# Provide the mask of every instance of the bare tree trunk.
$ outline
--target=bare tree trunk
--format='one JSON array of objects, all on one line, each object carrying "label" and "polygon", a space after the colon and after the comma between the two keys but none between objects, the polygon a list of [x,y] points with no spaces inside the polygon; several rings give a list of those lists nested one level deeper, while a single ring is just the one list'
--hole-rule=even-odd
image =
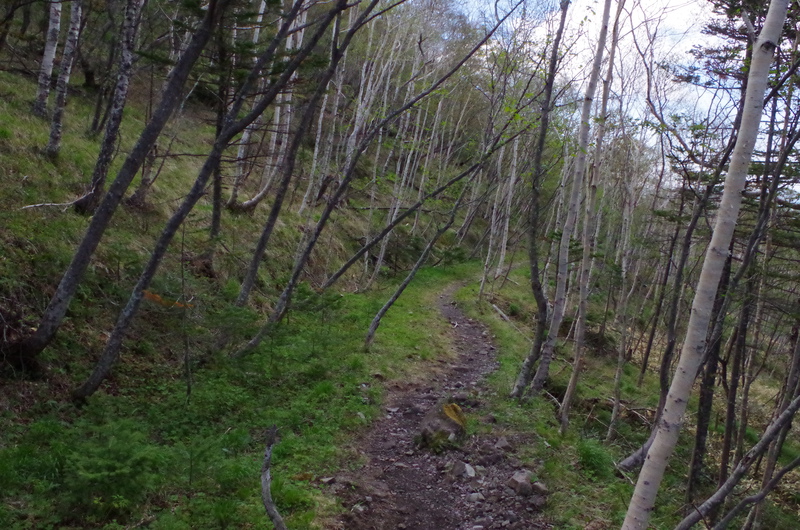
[{"label": "bare tree trunk", "polygon": [[[721,336],[722,326],[719,326],[719,333],[714,333],[710,342],[701,380],[695,434],[695,441],[692,453],[686,487],[686,501],[689,506],[693,504],[696,490],[704,467],[704,460],[706,455],[708,431],[711,419],[717,371],[722,343]],[[723,271],[719,289],[721,293],[728,293],[732,258],[729,256]],[[714,320],[719,321],[724,319],[725,311],[723,295],[716,296],[713,310]]]},{"label": "bare tree trunk", "polygon": [[[75,202],[74,208],[80,213],[93,213],[102,197],[109,168],[117,142],[118,136],[131,79],[139,15],[144,0],[129,0],[127,4],[120,42],[120,58],[117,75],[117,79],[112,97],[110,109],[98,157],[94,167],[87,193]],[[147,152],[151,152],[152,145]]]},{"label": "bare tree trunk", "polygon": [[181,89],[191,70],[209,39],[218,17],[230,0],[218,0],[211,2],[203,20],[194,33],[190,44],[171,74],[158,108],[125,161],[109,191],[90,221],[89,226],[44,313],[35,332],[16,346],[11,362],[26,370],[38,370],[37,357],[54,338],[93,254],[126,190],[137,172],[147,153],[160,134],[169,117],[179,101]]},{"label": "bare tree trunk", "polygon": [[46,35],[45,47],[39,73],[37,93],[32,110],[35,115],[46,118],[47,114],[48,98],[50,90],[52,72],[56,54],[60,29],[60,23],[62,7],[62,0],[51,0],[49,10],[49,23]]},{"label": "bare tree trunk", "polygon": [[549,367],[554,355],[560,327],[565,312],[567,299],[567,285],[569,257],[569,250],[572,234],[575,229],[586,164],[589,141],[590,117],[604,51],[610,16],[611,0],[605,0],[600,31],[590,77],[583,100],[574,167],[572,188],[558,253],[558,267],[552,317],[547,338],[543,345],[539,365],[531,385],[532,394],[537,394],[542,390],[549,374]]},{"label": "bare tree trunk", "polygon": [[790,423],[800,406],[800,396],[796,396],[788,405],[786,409],[769,425],[760,439],[745,455],[721,487],[707,500],[688,515],[676,526],[674,530],[688,530],[719,506],[720,506],[757,459],[766,452],[770,445]]},{"label": "bare tree trunk", "polygon": [[[239,205],[230,205],[234,210],[245,211],[251,211],[267,196],[275,177],[287,163],[287,159],[290,155],[286,152],[290,142],[292,118],[294,114],[293,103],[293,94],[290,81],[285,92],[278,95],[274,109],[274,128],[268,154],[270,160],[265,167],[263,178],[264,182],[260,191],[250,199]],[[287,38],[285,52],[290,56],[303,46],[304,31],[307,12],[307,6],[302,9],[295,20]],[[279,137],[281,137],[281,142],[276,146]],[[276,204],[284,199],[276,199]],[[283,188],[283,181],[278,185]],[[296,72],[292,80],[298,76]],[[291,162],[292,167],[295,162]]]},{"label": "bare tree trunk", "polygon": [[[781,396],[776,408],[776,413],[781,413],[786,410],[791,399],[800,395],[800,358],[800,333],[795,339],[795,343],[788,371]],[[790,429],[791,421],[778,433],[778,440],[770,445],[762,478],[762,488],[767,488],[772,480],[776,465],[782,449],[783,443]],[[749,514],[744,528],[758,528],[761,515],[761,504],[760,499],[754,508]],[[795,330],[800,330],[800,321],[795,326]]]},{"label": "bare tree trunk", "polygon": [[[337,14],[348,7],[346,0],[340,0],[326,13],[322,15],[313,37],[286,65],[281,75],[261,97],[257,105],[244,117],[236,119],[243,106],[246,97],[254,87],[263,67],[272,60],[280,42],[285,36],[303,0],[297,0],[268,49],[264,52],[237,94],[237,98],[231,105],[223,122],[225,126],[216,139],[213,147],[198,175],[192,188],[165,226],[137,283],[133,290],[125,307],[121,312],[104,350],[93,372],[81,386],[73,392],[73,399],[80,402],[93,394],[108,375],[118,358],[120,348],[126,332],[137,311],[145,290],[152,280],[176,232],[203,194],[209,179],[220,162],[224,149],[228,147],[231,140],[258,117],[284,88],[300,64],[311,52]],[[319,98],[326,83],[321,82],[312,98]],[[325,75],[332,75],[337,63],[334,57]],[[371,7],[379,0],[373,0]]]},{"label": "bare tree trunk", "polygon": [[[664,300],[666,296],[668,282],[672,266],[675,247],[680,234],[680,219],[682,218],[685,202],[685,198],[684,187],[680,191],[680,204],[679,211],[674,233],[670,240],[668,252],[666,254],[666,260],[665,269],[659,287],[659,293],[653,316],[653,322],[648,337],[647,345],[645,351],[637,383],[637,386],[641,387],[646,372],[648,367],[649,359],[653,344],[656,332],[658,328]],[[683,183],[685,187],[685,179]]]},{"label": "bare tree trunk", "polygon": [[737,402],[739,385],[742,373],[741,369],[746,347],[747,333],[750,322],[750,316],[752,305],[752,284],[748,281],[748,291],[745,295],[745,300],[743,304],[735,334],[732,353],[728,363],[731,368],[730,382],[728,384],[727,406],[726,411],[725,429],[721,451],[718,487],[722,486],[727,478],[732,446],[736,430],[736,422]]},{"label": "bare tree trunk", "polygon": [[316,225],[309,235],[308,239],[301,244],[302,248],[298,253],[289,281],[278,299],[272,312],[263,326],[250,341],[233,354],[234,357],[242,357],[253,352],[283,316],[288,308],[292,296],[303,269],[313,250],[333,211],[346,192],[355,175],[355,167],[361,156],[377,135],[379,130],[392,122],[400,115],[436,90],[447,80],[453,76],[494,34],[501,25],[514,13],[522,2],[517,2],[497,22],[476,45],[471,48],[463,58],[456,63],[453,67],[424,90],[375,123],[364,135],[353,154],[352,159],[342,172],[342,179],[336,191],[329,200]]},{"label": "bare tree trunk", "polygon": [[48,143],[44,153],[51,158],[57,157],[60,149],[62,134],[62,122],[67,99],[69,81],[77,49],[80,36],[82,8],[81,0],[72,0],[68,34],[62,55],[59,74],[56,87],[56,99],[51,124],[50,134]]},{"label": "bare tree trunk", "polygon": [[521,399],[529,385],[533,368],[540,356],[548,321],[548,302],[544,289],[539,264],[540,215],[540,202],[541,188],[545,174],[542,161],[545,146],[550,114],[553,105],[552,98],[558,63],[560,43],[563,35],[570,0],[562,0],[560,6],[561,14],[558,28],[552,44],[545,83],[536,143],[533,153],[531,192],[527,226],[528,236],[528,258],[530,270],[530,286],[537,306],[536,325],[533,344],[521,367],[509,397]]},{"label": "bare tree trunk", "polygon": [[271,494],[271,464],[273,449],[277,442],[277,428],[274,424],[267,432],[267,437],[261,473],[262,502],[275,530],[288,530],[286,525],[278,511]]},{"label": "bare tree trunk", "polygon": [[463,189],[461,194],[451,210],[448,220],[436,233],[428,243],[415,264],[404,280],[389,299],[381,308],[375,316],[371,323],[365,339],[365,350],[369,351],[374,339],[374,337],[382,318],[399,298],[407,287],[411,282],[421,267],[425,264],[432,249],[441,236],[449,230],[454,221],[462,200],[465,194],[466,188]]},{"label": "bare tree trunk", "polygon": [[[602,93],[598,127],[596,135],[594,158],[589,173],[588,189],[585,204],[582,243],[582,255],[579,282],[579,298],[573,369],[559,412],[561,425],[560,429],[561,435],[565,434],[569,424],[569,412],[583,365],[583,356],[586,348],[585,341],[589,295],[591,283],[591,272],[595,243],[597,183],[601,167],[608,101],[613,78],[614,63],[619,27],[619,21],[625,0],[618,0],[616,15],[612,33],[607,72]],[[624,251],[621,259],[623,271],[623,291],[625,285],[624,281],[627,270],[627,258]],[[620,400],[616,399],[614,409],[618,410]],[[605,43],[601,42],[597,48],[604,47]],[[628,246],[624,235],[623,246]],[[614,414],[610,423],[613,425]],[[609,438],[611,431],[611,426],[609,426]],[[609,1],[606,9],[610,9]],[[609,15],[604,15],[606,21]],[[621,375],[621,365],[618,370]]]},{"label": "bare tree trunk", "polygon": [[755,44],[749,70],[743,114],[731,160],[711,241],[703,265],[678,366],[673,379],[655,439],[644,462],[623,526],[625,530],[646,529],[668,460],[676,444],[682,420],[695,378],[702,361],[713,304],[741,205],[741,192],[744,188],[748,169],[758,133],[767,81],[774,51],[780,38],[788,7],[788,0],[772,0],[763,28]]}]

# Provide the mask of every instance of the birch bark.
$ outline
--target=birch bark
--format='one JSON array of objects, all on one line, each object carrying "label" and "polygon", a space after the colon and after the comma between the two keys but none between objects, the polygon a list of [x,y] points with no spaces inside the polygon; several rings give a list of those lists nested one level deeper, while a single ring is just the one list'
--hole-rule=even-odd
[{"label": "birch bark", "polygon": [[540,362],[532,383],[532,392],[537,395],[543,388],[548,376],[550,364],[554,356],[556,343],[566,307],[569,254],[569,247],[573,231],[575,230],[585,170],[589,140],[590,116],[600,72],[609,25],[611,0],[605,0],[601,27],[589,81],[583,99],[576,157],[573,172],[573,179],[566,219],[564,225],[558,252],[558,265],[552,317],[547,338],[543,345]]},{"label": "birch bark", "polygon": [[59,0],[54,0],[50,2],[49,15],[49,22],[46,37],[45,47],[38,77],[38,82],[37,95],[32,110],[35,115],[42,117],[46,117],[47,113],[47,106],[52,74],[60,30],[60,23],[62,7],[62,2]]},{"label": "birch bark", "polygon": [[741,205],[741,193],[745,186],[748,169],[757,137],[770,68],[774,51],[780,38],[788,8],[789,0],[772,0],[763,28],[755,44],[749,74],[742,118],[733,152],[711,241],[706,254],[692,307],[684,344],[654,441],[648,453],[638,479],[623,525],[624,530],[645,529],[655,504],[656,496],[669,458],[676,444],[693,383],[701,363],[714,300]]},{"label": "birch bark", "polygon": [[56,87],[56,100],[54,108],[48,145],[45,149],[45,154],[52,158],[57,157],[61,146],[63,114],[66,104],[69,81],[76,54],[80,36],[82,7],[81,0],[72,0],[68,34],[61,60],[60,70]]}]

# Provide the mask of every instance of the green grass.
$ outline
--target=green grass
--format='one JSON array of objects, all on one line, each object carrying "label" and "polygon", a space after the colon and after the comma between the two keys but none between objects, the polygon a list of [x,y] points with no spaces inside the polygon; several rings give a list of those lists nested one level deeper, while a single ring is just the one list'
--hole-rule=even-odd
[{"label": "green grass", "polygon": [[[609,399],[612,395],[616,358],[605,351],[590,350],[585,358],[585,366],[572,407],[570,427],[564,436],[559,435],[556,404],[546,395],[520,404],[507,399],[522,361],[529,351],[535,306],[528,284],[528,270],[523,266],[513,271],[504,287],[488,294],[480,305],[476,303],[477,287],[470,284],[457,293],[459,304],[467,313],[489,325],[498,345],[500,368],[489,377],[491,388],[489,409],[499,420],[494,429],[530,441],[518,448],[523,464],[537,470],[537,477],[547,484],[551,492],[545,513],[557,528],[580,529],[597,520],[611,529],[622,524],[636,476],[624,477],[616,474],[612,464],[625,457],[646,440],[650,430],[635,414],[624,415],[617,425],[612,443],[604,442],[611,413]],[[686,474],[694,438],[690,414],[664,479],[651,521],[652,528],[673,528],[682,517]],[[638,366],[625,367],[622,379],[623,397],[629,407],[655,409],[658,398],[657,374],[649,370],[641,388],[637,387]],[[572,343],[560,339],[547,388],[554,394],[566,387],[571,371]],[[774,521],[773,528],[792,528],[785,522],[791,520],[798,501],[785,496],[782,508],[770,503],[764,519]],[[513,320],[509,323],[500,318],[490,303],[496,304]],[[794,452],[795,445],[787,443],[783,457],[786,461]],[[758,434],[758,429],[748,430],[748,443],[752,443]],[[693,395],[689,405],[690,412],[697,409],[697,398]],[[717,406],[724,406],[724,397],[717,398]]]},{"label": "green grass", "polygon": [[[318,281],[357,248],[357,238],[366,228],[365,216],[346,209],[338,213],[309,264],[308,283],[298,287],[293,311],[253,355],[239,362],[212,348],[220,329],[226,329],[236,345],[253,335],[285,282],[306,219],[296,214],[296,205],[287,206],[277,226],[248,308],[233,308],[241,276],[269,209],[263,206],[250,215],[223,215],[223,243],[215,254],[215,278],[196,276],[186,259],[206,252],[211,209],[206,197],[198,206],[173,244],[150,289],[166,299],[189,301],[191,308],[166,307],[144,300],[112,375],[81,410],[69,403],[69,392],[88,375],[168,215],[194,179],[205,152],[214,129],[209,111],[189,105],[184,115],[169,125],[158,148],[163,153],[174,134],[171,154],[150,195],[150,207],[143,211],[120,208],[102,241],[55,340],[41,357],[49,373],[44,381],[5,380],[0,409],[0,528],[122,528],[147,518],[150,528],[270,528],[260,500],[260,472],[265,429],[275,423],[282,437],[274,452],[274,495],[291,528],[316,528],[339,509],[314,479],[360,463],[352,441],[379,412],[385,381],[413,377],[430,361],[449,354],[448,325],[438,317],[438,293],[449,283],[473,274],[473,265],[445,266],[423,271],[383,321],[370,353],[364,353],[363,340],[369,322],[402,277],[383,274],[369,294],[316,293]],[[40,154],[49,134],[47,121],[30,116],[30,102],[19,95],[34,93],[32,81],[0,71],[0,243],[5,247],[0,263],[0,309],[14,317],[19,334],[35,326],[89,221],[61,205],[23,209],[24,205],[69,202],[81,194],[91,174],[100,139],[87,134],[94,99],[77,91],[69,100],[61,155],[53,161]],[[124,118],[120,149],[109,174],[111,180],[144,123],[143,105],[134,99]],[[391,251],[401,270],[415,257]],[[355,270],[340,283],[345,291],[354,285]]]},{"label": "green grass", "polygon": [[[386,317],[371,353],[363,353],[363,337],[370,320],[390,290],[390,284],[367,295],[309,295],[257,353],[237,363],[220,354],[193,374],[190,394],[178,362],[165,365],[159,374],[146,367],[159,355],[156,344],[131,353],[115,372],[115,396],[102,391],[80,412],[57,400],[39,406],[31,423],[3,433],[0,465],[3,475],[4,510],[0,514],[3,527],[18,528],[58,521],[62,528],[102,525],[115,520],[122,525],[142,517],[154,517],[154,528],[243,527],[268,527],[260,503],[259,477],[264,428],[276,424],[282,436],[274,454],[275,498],[293,528],[311,528],[323,493],[313,478],[359,463],[350,441],[379,411],[384,378],[408,377],[417,370],[413,366],[448,353],[447,324],[438,317],[436,300],[439,288],[464,276],[471,268],[463,267],[425,270]],[[255,323],[258,315],[246,314]]]}]

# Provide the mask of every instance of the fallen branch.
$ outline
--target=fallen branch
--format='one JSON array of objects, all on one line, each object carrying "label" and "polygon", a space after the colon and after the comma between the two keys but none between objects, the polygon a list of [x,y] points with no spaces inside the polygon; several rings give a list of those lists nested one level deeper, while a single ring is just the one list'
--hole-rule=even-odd
[{"label": "fallen branch", "polygon": [[534,341],[529,337],[528,337],[526,333],[513,323],[511,319],[495,304],[491,304],[492,306],[498,313],[501,318],[512,326],[513,329],[525,337],[528,341],[532,343]]},{"label": "fallen branch", "polygon": [[265,509],[276,530],[288,530],[281,516],[278,511],[271,494],[271,475],[270,471],[272,452],[273,448],[277,441],[277,426],[274,425],[267,430],[267,437],[263,463],[261,473],[262,499]]}]

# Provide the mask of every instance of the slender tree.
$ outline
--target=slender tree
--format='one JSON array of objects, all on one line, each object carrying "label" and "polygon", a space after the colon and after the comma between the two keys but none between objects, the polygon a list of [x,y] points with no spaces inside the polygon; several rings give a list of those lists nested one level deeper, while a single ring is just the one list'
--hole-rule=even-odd
[{"label": "slender tree", "polygon": [[34,333],[10,348],[9,362],[26,371],[39,371],[38,356],[53,340],[94,253],[124,194],[151,148],[156,141],[180,99],[181,90],[191,70],[211,36],[213,28],[230,0],[212,0],[209,4],[204,17],[194,32],[190,43],[171,72],[164,89],[161,101],[118,173],[114,182],[90,221],[89,225],[39,323]]},{"label": "slender tree", "polygon": [[51,158],[57,157],[61,146],[63,116],[67,100],[67,96],[70,77],[77,51],[81,30],[82,0],[72,0],[71,4],[69,28],[61,59],[58,79],[56,86],[56,99],[51,124],[49,140],[44,153]]},{"label": "slender tree", "polygon": [[52,74],[58,42],[60,30],[62,6],[62,0],[51,0],[49,3],[49,21],[46,36],[44,52],[40,66],[37,91],[32,110],[35,115],[42,117],[47,117],[48,98],[50,91]]},{"label": "slender tree", "polygon": [[538,368],[531,384],[531,391],[536,395],[542,390],[548,377],[550,364],[554,356],[556,345],[567,304],[567,287],[569,272],[569,248],[576,225],[583,185],[589,142],[590,118],[606,44],[610,16],[611,0],[605,0],[604,5],[599,36],[590,75],[583,98],[575,161],[572,172],[572,187],[567,205],[567,213],[562,232],[558,252],[557,272],[552,314],[547,337],[543,345]]},{"label": "slender tree", "polygon": [[754,48],[749,72],[743,114],[729,168],[711,242],[705,257],[679,362],[673,379],[654,442],[649,450],[635,488],[623,526],[625,530],[646,528],[669,457],[674,449],[694,379],[698,373],[705,347],[706,337],[713,304],[741,204],[741,192],[744,188],[749,164],[757,137],[772,57],[781,35],[788,8],[788,0],[772,0],[765,22]]}]

